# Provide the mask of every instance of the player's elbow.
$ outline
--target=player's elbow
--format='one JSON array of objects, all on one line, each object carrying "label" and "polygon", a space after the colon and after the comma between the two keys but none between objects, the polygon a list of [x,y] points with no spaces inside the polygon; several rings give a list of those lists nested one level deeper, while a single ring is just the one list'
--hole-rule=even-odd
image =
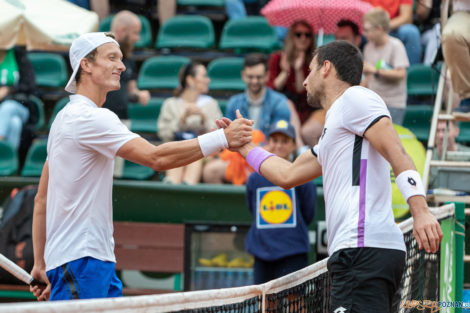
[{"label": "player's elbow", "polygon": [[290,175],[286,175],[280,178],[282,179],[278,182],[280,183],[277,185],[286,190],[288,190],[296,186],[294,179],[294,177],[290,177]]}]

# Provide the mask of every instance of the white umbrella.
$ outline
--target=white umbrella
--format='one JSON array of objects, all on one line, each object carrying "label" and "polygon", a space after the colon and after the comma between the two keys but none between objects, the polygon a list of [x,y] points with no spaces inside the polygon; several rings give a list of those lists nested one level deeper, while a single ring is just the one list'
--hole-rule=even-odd
[{"label": "white umbrella", "polygon": [[64,0],[0,0],[0,49],[9,49],[16,45],[26,45],[28,50],[40,50],[63,51],[68,49],[74,39],[84,33],[96,31],[99,23],[98,14],[81,8]]}]

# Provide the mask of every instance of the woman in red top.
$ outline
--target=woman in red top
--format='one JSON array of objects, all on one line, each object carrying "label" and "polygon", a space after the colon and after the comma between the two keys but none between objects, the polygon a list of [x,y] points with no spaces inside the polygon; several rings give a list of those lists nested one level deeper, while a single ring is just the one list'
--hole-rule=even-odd
[{"label": "woman in red top", "polygon": [[315,39],[313,30],[310,24],[304,20],[297,20],[291,26],[286,37],[283,51],[276,52],[271,55],[269,61],[269,75],[268,86],[278,91],[283,93],[294,103],[296,111],[300,121],[300,125],[296,125],[295,121],[291,121],[296,127],[300,127],[300,133],[304,143],[310,146],[314,146],[317,142],[321,133],[324,122],[324,113],[319,105],[315,108],[307,105],[307,95],[303,83],[309,72],[309,66],[315,46]]}]

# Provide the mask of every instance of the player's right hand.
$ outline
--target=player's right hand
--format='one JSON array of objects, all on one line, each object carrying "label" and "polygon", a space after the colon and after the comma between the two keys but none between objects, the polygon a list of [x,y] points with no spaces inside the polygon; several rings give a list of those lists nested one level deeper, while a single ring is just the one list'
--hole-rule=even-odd
[{"label": "player's right hand", "polygon": [[229,144],[229,148],[230,150],[239,148],[252,141],[252,126],[254,123],[254,121],[246,119],[240,113],[238,109],[236,112],[238,118],[233,121],[224,129],[227,140]]},{"label": "player's right hand", "polygon": [[51,290],[51,285],[47,277],[45,269],[34,266],[31,272],[31,276],[35,279],[47,283],[47,286],[30,286],[30,292],[32,292],[39,302],[40,301],[48,301],[50,296]]}]

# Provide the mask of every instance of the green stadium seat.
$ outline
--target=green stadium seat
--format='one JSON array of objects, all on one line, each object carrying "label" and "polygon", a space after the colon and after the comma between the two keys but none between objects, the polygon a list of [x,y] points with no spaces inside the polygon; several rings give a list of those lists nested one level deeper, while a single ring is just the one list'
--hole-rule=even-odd
[{"label": "green stadium seat", "polygon": [[[323,40],[322,45],[324,45],[336,40],[335,34],[324,34],[323,36]],[[319,46],[319,37],[320,36],[316,35],[316,45]]]},{"label": "green stadium seat", "polygon": [[131,124],[130,129],[134,132],[139,132],[152,133],[156,134],[158,130],[157,122],[160,112],[161,107],[165,99],[161,98],[151,98],[150,102],[145,106],[138,104],[130,105],[128,108],[128,113]]},{"label": "green stadium seat", "polygon": [[427,141],[429,136],[431,120],[433,113],[433,106],[429,105],[407,105],[403,126],[407,128],[415,135],[418,140],[423,141]]},{"label": "green stadium seat", "polygon": [[408,96],[431,96],[436,94],[439,77],[439,72],[429,66],[422,64],[414,64],[409,67],[407,71],[407,92]]},{"label": "green stadium seat", "polygon": [[139,89],[171,89],[176,88],[179,84],[179,79],[178,77],[180,68],[184,65],[190,63],[190,59],[185,57],[177,56],[156,56],[148,59],[143,63],[138,76],[137,84]]},{"label": "green stadium seat", "polygon": [[228,103],[228,99],[216,99],[219,105],[219,107],[224,117],[226,114],[226,112]]},{"label": "green stadium seat", "polygon": [[69,97],[63,97],[65,98],[61,98],[59,101],[58,100],[54,106],[50,119],[48,125],[48,129],[50,130],[52,124],[56,116],[59,112],[69,101],[70,100]]},{"label": "green stadium seat", "polygon": [[[152,37],[151,25],[149,21],[146,17],[142,15],[138,15],[139,18],[141,22],[142,28],[141,26],[140,38],[138,42],[136,42],[135,47],[138,48],[149,48],[151,47]],[[109,15],[100,22],[99,31],[104,32],[108,32],[111,28],[111,24],[114,17],[114,15]]]},{"label": "green stadium seat", "polygon": [[0,176],[10,176],[16,173],[18,169],[18,156],[16,151],[13,146],[9,143],[5,141],[0,141]]},{"label": "green stadium seat", "polygon": [[209,63],[207,68],[208,74],[211,80],[209,88],[211,90],[245,90],[245,84],[241,77],[241,73],[243,66],[244,58],[228,57],[226,58],[221,58],[213,60]]},{"label": "green stadium seat", "polygon": [[470,142],[470,123],[466,122],[460,122],[459,125],[459,130],[460,128],[459,134],[460,135],[456,138],[457,142],[469,144]]},{"label": "green stadium seat", "polygon": [[153,177],[155,173],[156,172],[152,169],[126,160],[124,162],[124,166],[122,176],[119,178],[126,179],[143,180],[147,180]]},{"label": "green stadium seat", "polygon": [[34,142],[29,149],[26,158],[25,163],[21,172],[21,176],[26,177],[41,177],[42,169],[47,157],[47,140],[39,140]]},{"label": "green stadium seat", "polygon": [[225,0],[177,0],[177,5],[184,6],[225,6]]},{"label": "green stadium seat", "polygon": [[169,19],[160,27],[156,43],[156,48],[198,48],[205,49],[214,47],[215,38],[213,25],[210,19],[204,16],[194,15],[180,15]]},{"label": "green stadium seat", "polygon": [[67,66],[63,57],[59,54],[51,53],[35,52],[33,53],[28,53],[28,57],[32,64],[33,65],[36,81],[37,86],[44,87],[64,87],[68,79],[68,75]]},{"label": "green stadium seat", "polygon": [[45,117],[44,108],[44,104],[38,97],[31,95],[30,94],[29,99],[30,101],[35,104],[35,108],[37,111],[38,120],[36,122],[35,126],[36,130],[39,130],[43,128],[45,124]]},{"label": "green stadium seat", "polygon": [[242,49],[252,51],[259,51],[270,52],[278,46],[278,40],[274,28],[270,26],[264,17],[256,16],[249,16],[245,18],[229,20],[229,21],[225,23],[222,33],[219,46],[220,49]]}]

